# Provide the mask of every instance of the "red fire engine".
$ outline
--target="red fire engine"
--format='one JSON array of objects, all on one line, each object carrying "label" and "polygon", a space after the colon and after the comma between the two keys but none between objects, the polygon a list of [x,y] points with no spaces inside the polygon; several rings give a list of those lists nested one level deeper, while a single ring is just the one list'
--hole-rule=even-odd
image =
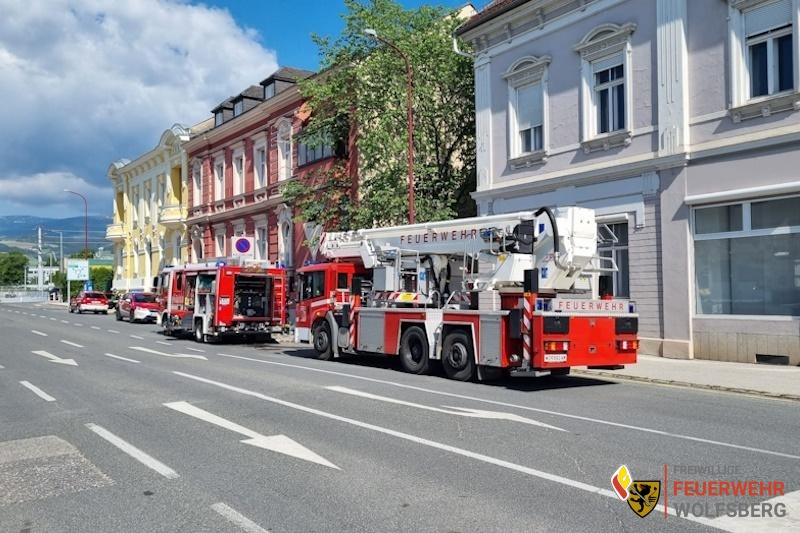
[{"label": "red fire engine", "polygon": [[254,337],[269,338],[273,332],[278,332],[286,320],[286,275],[284,269],[274,268],[262,263],[239,264],[229,259],[165,267],[158,278],[158,297],[160,309],[157,321],[168,335],[191,333],[198,342],[206,342],[211,339],[226,336]]},{"label": "red fire engine", "polygon": [[563,375],[572,367],[615,368],[636,362],[638,321],[634,302],[597,295],[599,275],[617,269],[613,261],[597,256],[598,229],[593,209],[569,207],[384,228],[323,234],[319,252],[328,262],[305,266],[299,270],[300,287],[295,334],[297,341],[311,342],[321,360],[347,353],[368,353],[398,356],[406,372],[425,373],[431,360],[440,360],[447,376],[456,380],[488,379],[508,372]]}]

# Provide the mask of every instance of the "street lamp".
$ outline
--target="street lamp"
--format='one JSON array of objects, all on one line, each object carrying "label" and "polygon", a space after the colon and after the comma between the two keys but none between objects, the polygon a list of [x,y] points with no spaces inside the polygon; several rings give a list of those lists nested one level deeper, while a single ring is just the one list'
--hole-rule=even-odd
[{"label": "street lamp", "polygon": [[409,223],[414,225],[415,221],[414,190],[413,149],[413,121],[412,98],[412,70],[407,55],[397,46],[393,43],[379,36],[374,29],[368,28],[363,30],[364,33],[395,50],[402,58],[405,64],[407,79],[407,118],[408,140],[408,187]]},{"label": "street lamp", "polygon": [[89,248],[88,247],[88,203],[86,197],[80,193],[73,191],[69,189],[64,189],[64,192],[74,194],[82,198],[84,205],[84,232],[85,236],[84,243],[85,241],[84,252],[84,256],[87,257]]}]

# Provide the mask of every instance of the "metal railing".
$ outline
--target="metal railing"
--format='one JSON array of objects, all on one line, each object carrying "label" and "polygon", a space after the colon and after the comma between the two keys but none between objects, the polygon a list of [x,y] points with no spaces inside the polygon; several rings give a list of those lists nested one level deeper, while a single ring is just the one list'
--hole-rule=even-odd
[{"label": "metal railing", "polygon": [[50,297],[49,290],[19,286],[0,286],[0,303],[9,303],[46,302]]}]

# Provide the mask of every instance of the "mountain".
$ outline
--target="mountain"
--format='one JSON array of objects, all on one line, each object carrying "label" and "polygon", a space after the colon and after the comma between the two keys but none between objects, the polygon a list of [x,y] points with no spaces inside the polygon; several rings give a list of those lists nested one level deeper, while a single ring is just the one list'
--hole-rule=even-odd
[{"label": "mountain", "polygon": [[[38,228],[42,226],[42,234],[43,252],[59,255],[62,236],[64,254],[68,255],[83,250],[85,237],[83,216],[66,218],[50,218],[20,215],[12,216],[0,216],[0,252],[19,250],[29,255],[36,250]],[[107,250],[112,249],[112,242],[105,240],[106,228],[112,221],[111,217],[97,216],[87,217],[89,249],[95,250],[101,247]]]}]

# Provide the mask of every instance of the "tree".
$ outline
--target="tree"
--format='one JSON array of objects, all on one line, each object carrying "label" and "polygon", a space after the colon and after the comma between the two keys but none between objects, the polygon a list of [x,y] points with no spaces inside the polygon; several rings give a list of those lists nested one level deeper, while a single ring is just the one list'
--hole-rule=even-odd
[{"label": "tree", "polygon": [[25,279],[25,272],[28,266],[28,259],[22,252],[16,252],[0,253],[0,285],[16,285],[23,284]]},{"label": "tree", "polygon": [[[348,146],[352,131],[356,132],[359,171],[358,200],[338,205],[336,212],[325,208],[328,193],[313,195],[314,184],[294,184],[283,192],[288,203],[298,199],[299,219],[330,226],[335,219],[337,230],[405,223],[408,219],[407,78],[403,58],[395,51],[362,32],[367,28],[374,29],[379,36],[395,44],[408,58],[411,65],[413,85],[414,179],[416,220],[420,222],[475,215],[475,206],[468,194],[475,186],[474,108],[473,65],[470,59],[453,53],[451,35],[461,20],[439,7],[423,6],[416,10],[406,10],[393,0],[346,0],[345,29],[336,40],[313,36],[321,52],[323,70],[321,74],[301,82],[301,90],[311,114],[303,135],[320,143],[333,139],[338,146]],[[350,192],[351,183],[338,179],[335,168],[327,182],[339,197]]]}]

